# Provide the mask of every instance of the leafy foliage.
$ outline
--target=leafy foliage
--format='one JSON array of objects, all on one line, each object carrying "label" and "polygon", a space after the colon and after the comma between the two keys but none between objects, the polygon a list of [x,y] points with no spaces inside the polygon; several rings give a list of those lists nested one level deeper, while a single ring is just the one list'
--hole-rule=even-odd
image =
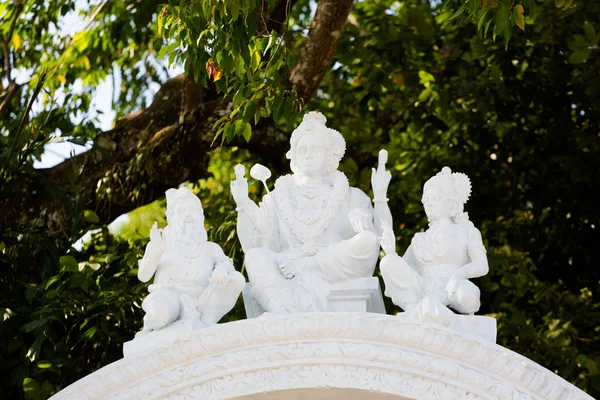
[{"label": "leafy foliage", "polygon": [[[252,132],[252,120],[255,124],[263,117],[273,115],[276,122],[283,123],[301,109],[302,103],[293,90],[287,89],[285,79],[294,57],[282,35],[268,28],[265,15],[255,16],[257,12],[264,13],[259,0],[233,1],[206,0],[190,3],[186,1],[172,1],[161,10],[158,21],[159,29],[170,42],[160,50],[159,55],[168,55],[169,64],[179,62],[185,65],[185,70],[194,74],[194,79],[206,84],[211,78],[225,94],[233,97],[232,110],[230,114],[219,119],[214,125],[216,137],[221,136],[222,142],[230,140],[236,136],[242,136],[249,142]],[[269,0],[265,6],[274,6],[274,0]]]},{"label": "leafy foliage", "polygon": [[[73,1],[0,1],[0,40],[4,43],[14,19],[15,27],[7,46],[12,56],[11,68],[29,77],[5,106],[0,125],[0,204],[10,204],[5,194],[21,180],[45,180],[43,173],[30,167],[50,140],[69,140],[81,143],[97,138],[91,99],[100,81],[120,77],[112,104],[118,117],[145,106],[145,92],[167,78],[160,60],[182,65],[205,86],[216,85],[221,94],[232,101],[231,110],[213,125],[223,144],[240,135],[252,143],[267,139],[251,134],[256,125],[273,116],[276,126],[289,131],[303,110],[319,109],[346,138],[348,153],[340,166],[353,184],[368,192],[370,173],[380,147],[388,148],[393,178],[389,196],[400,250],[406,249],[413,235],[427,226],[420,202],[422,183],[446,164],[471,176],[474,192],[466,208],[484,236],[491,272],[477,282],[482,288],[483,312],[498,318],[498,343],[533,359],[596,397],[600,396],[600,324],[597,232],[600,217],[592,187],[599,181],[600,61],[598,54],[600,3],[580,0],[532,1],[416,1],[365,1],[356,3],[344,28],[333,65],[316,94],[304,104],[290,87],[289,76],[309,29],[315,5],[305,1],[289,2],[284,30],[264,28],[272,1],[171,1],[162,7],[152,2],[106,2],[81,10],[90,27],[71,37],[56,33],[61,20],[74,11]],[[1,373],[0,398],[44,398],[98,368],[121,357],[121,346],[141,327],[141,302],[147,287],[136,280],[137,260],[141,257],[150,225],[156,220],[164,226],[164,199],[129,213],[129,221],[116,230],[89,208],[79,186],[49,188],[61,192],[71,218],[68,229],[57,234],[35,221],[0,226],[0,304],[4,310],[0,333]],[[241,271],[244,265],[235,234],[235,213],[228,189],[233,164],[260,162],[282,173],[280,154],[251,153],[234,147],[214,147],[209,166],[211,176],[187,182],[203,201],[210,238],[222,245]],[[10,87],[3,53],[0,101],[4,102]],[[241,301],[224,320],[244,318]],[[91,229],[91,239],[79,250],[72,245]],[[264,190],[257,184],[250,187],[256,201]],[[142,187],[145,183],[131,175],[129,185]],[[388,312],[398,311],[388,302]]]}]

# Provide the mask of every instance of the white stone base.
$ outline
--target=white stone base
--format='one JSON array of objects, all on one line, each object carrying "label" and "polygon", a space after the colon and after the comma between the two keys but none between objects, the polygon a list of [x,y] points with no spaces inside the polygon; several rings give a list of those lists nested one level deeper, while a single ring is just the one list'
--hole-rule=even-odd
[{"label": "white stone base", "polygon": [[53,400],[187,400],[236,399],[259,400],[281,399],[302,400],[364,399],[383,400],[594,400],[589,395],[532,361],[496,344],[437,324],[408,322],[399,317],[372,313],[322,312],[309,314],[273,315],[221,324],[193,331],[190,337],[152,351],[122,359],[94,372],[56,394]]},{"label": "white stone base", "polygon": [[[378,278],[374,277],[367,277],[354,279],[347,282],[335,284],[331,284],[330,294],[328,298],[328,311],[368,312],[386,314]],[[263,314],[265,311],[258,302],[251,294],[251,284],[247,282],[242,293],[247,318],[255,318]]]},{"label": "white stone base", "polygon": [[147,333],[140,336],[136,336],[133,340],[123,343],[123,349],[124,357],[130,357],[149,352],[159,348],[168,346],[176,342],[189,339],[192,335],[192,331],[207,327],[198,320],[185,320],[179,321],[163,329]]},{"label": "white stone base", "polygon": [[495,343],[497,335],[497,326],[496,319],[490,317],[475,315],[468,315],[454,314],[450,317],[424,316],[413,317],[407,313],[400,313],[396,316],[401,320],[409,322],[422,323],[429,323],[441,325],[467,336],[476,337]]}]

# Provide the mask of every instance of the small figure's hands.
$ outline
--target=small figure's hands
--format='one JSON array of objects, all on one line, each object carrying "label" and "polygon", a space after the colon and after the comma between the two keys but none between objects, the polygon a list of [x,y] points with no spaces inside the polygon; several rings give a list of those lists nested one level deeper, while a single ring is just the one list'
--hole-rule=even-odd
[{"label": "small figure's hands", "polygon": [[154,223],[151,228],[149,236],[150,236],[150,240],[156,243],[162,243],[163,239],[162,235],[163,229],[159,229],[158,226],[157,222],[154,222]]},{"label": "small figure's hands", "polygon": [[357,209],[352,210],[348,215],[349,220],[353,229],[355,233],[359,233],[368,230],[371,222],[372,222],[372,218],[371,213],[359,208],[355,208]]},{"label": "small figure's hands", "polygon": [[165,241],[162,235],[163,229],[158,228],[157,222],[154,222],[150,230],[150,241],[147,246],[147,251],[148,255],[152,258],[158,257],[164,249],[165,245]]},{"label": "small figure's hands", "polygon": [[386,255],[393,254],[395,253],[395,243],[396,239],[392,227],[386,225],[382,227],[382,235],[378,239]]},{"label": "small figure's hands", "polygon": [[286,256],[281,256],[277,258],[277,263],[283,275],[287,279],[291,279],[295,277],[299,271],[298,270],[299,265],[298,260],[292,257]]},{"label": "small figure's hands", "polygon": [[460,271],[456,271],[450,278],[446,286],[446,291],[447,295],[449,298],[453,296],[456,292],[458,288],[462,281],[466,279]]},{"label": "small figure's hands", "polygon": [[248,193],[248,183],[245,177],[245,168],[242,164],[237,164],[234,169],[235,171],[236,179],[230,182],[231,193],[238,207],[243,207],[245,203],[249,200]]},{"label": "small figure's hands", "polygon": [[387,192],[389,184],[391,180],[391,173],[385,169],[385,165],[387,161],[388,155],[387,151],[383,148],[379,153],[378,165],[377,169],[373,168],[372,173],[371,182],[375,200],[386,200]]}]

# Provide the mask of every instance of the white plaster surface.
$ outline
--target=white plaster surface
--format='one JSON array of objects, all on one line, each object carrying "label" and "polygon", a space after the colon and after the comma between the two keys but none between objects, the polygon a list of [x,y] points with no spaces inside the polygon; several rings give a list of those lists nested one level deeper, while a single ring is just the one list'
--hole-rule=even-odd
[{"label": "white plaster surface", "polygon": [[[344,282],[331,285],[329,294],[327,297],[327,311],[368,312],[386,314],[378,278],[374,277],[359,278]],[[251,284],[247,282],[242,293],[246,312],[247,318],[255,318],[261,315],[265,312],[258,301],[252,297],[251,288]]]},{"label": "white plaster surface", "polygon": [[473,336],[464,335],[438,324],[407,322],[398,317],[372,313],[321,312],[305,314],[280,315],[266,314],[257,318],[216,325],[195,331],[189,338],[155,350],[123,359],[109,365],[78,381],[54,396],[54,400],[123,399],[324,399],[449,399],[472,400],[478,399],[519,400],[531,399],[564,400],[588,400],[592,398],[545,368],[505,348]]},{"label": "white plaster surface", "polygon": [[[347,283],[354,279],[372,277],[379,254],[378,227],[374,219],[374,208],[369,197],[360,189],[350,186],[348,178],[337,168],[345,152],[345,140],[339,132],[326,126],[326,117],[318,112],[308,112],[302,122],[293,132],[290,139],[290,150],[286,153],[292,173],[278,177],[271,192],[267,180],[272,174],[266,167],[256,164],[250,170],[251,177],[263,183],[267,193],[258,205],[248,197],[248,183],[243,164],[235,167],[236,179],[231,182],[231,193],[238,213],[237,232],[245,256],[244,260],[253,299],[260,304],[260,310],[254,310],[253,305],[247,306],[254,316],[262,310],[277,314],[337,310],[346,310],[351,298],[338,299],[328,295],[336,290],[332,285]],[[354,310],[364,307],[364,301],[356,299]]]}]

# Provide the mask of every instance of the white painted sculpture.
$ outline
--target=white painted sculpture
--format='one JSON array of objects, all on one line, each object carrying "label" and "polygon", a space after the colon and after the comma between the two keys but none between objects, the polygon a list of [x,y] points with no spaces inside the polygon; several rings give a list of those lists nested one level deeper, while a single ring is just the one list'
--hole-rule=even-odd
[{"label": "white painted sculpture", "polygon": [[292,133],[290,150],[287,154],[293,174],[282,176],[276,181],[274,190],[269,193],[266,181],[270,176],[270,171],[261,165],[252,168],[251,175],[265,184],[267,192],[259,206],[248,198],[248,187],[244,167],[239,165],[235,167],[236,178],[231,184],[231,192],[237,205],[238,217],[237,232],[245,254],[245,262],[253,296],[268,313],[290,313],[326,310],[330,285],[358,278],[372,276],[379,253],[379,248],[371,203],[367,195],[357,188],[350,187],[346,176],[337,169],[345,151],[345,142],[341,134],[325,125],[326,119],[321,113],[312,112],[305,115],[303,121]]},{"label": "white painted sculpture", "polygon": [[150,241],[147,246],[144,256],[139,262],[138,278],[145,283],[154,276],[154,281],[149,287],[150,294],[143,300],[142,307],[145,312],[143,331],[139,332],[136,338],[166,327],[179,321],[190,321],[195,328],[214,325],[228,312],[233,308],[245,282],[243,275],[235,270],[231,259],[225,256],[220,246],[207,240],[207,234],[204,224],[204,215],[200,200],[187,187],[177,189],[170,189],[166,192],[167,206],[166,212],[168,225],[161,231],[155,223],[150,232]]},{"label": "white painted sculpture", "polygon": [[[479,230],[469,221],[468,214],[462,210],[471,193],[471,185],[468,177],[461,173],[452,173],[449,167],[444,167],[440,172],[425,183],[422,200],[429,223],[429,228],[424,232],[416,234],[405,254],[401,257],[395,253],[395,238],[391,223],[385,226],[381,242],[386,255],[381,261],[380,268],[386,287],[385,295],[391,297],[394,303],[405,310],[404,316],[435,321],[448,322],[452,321],[455,315],[448,307],[460,313],[471,315],[478,311],[480,306],[480,290],[469,279],[485,275],[488,271],[486,253]],[[382,173],[378,170],[374,175]]]}]

